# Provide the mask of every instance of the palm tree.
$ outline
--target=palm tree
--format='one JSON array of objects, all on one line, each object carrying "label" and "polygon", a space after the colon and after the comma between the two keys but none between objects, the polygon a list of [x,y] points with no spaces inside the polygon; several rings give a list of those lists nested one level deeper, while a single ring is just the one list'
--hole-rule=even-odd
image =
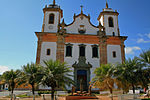
[{"label": "palm tree", "polygon": [[145,51],[142,52],[138,58],[139,58],[139,60],[145,64],[150,66],[150,48],[149,50]]},{"label": "palm tree", "polygon": [[147,88],[149,83],[150,83],[150,73],[149,75],[150,71],[150,49],[146,51],[144,51],[142,52],[139,57],[135,57],[142,63],[142,67],[140,71],[139,69],[139,73],[136,74],[140,77],[140,82],[143,87],[146,88]]},{"label": "palm tree", "polygon": [[33,100],[35,100],[35,91],[34,93],[35,89],[35,85],[40,82],[41,77],[42,79],[41,71],[43,70],[42,67],[41,67],[38,65],[33,63],[29,64],[28,62],[28,64],[23,66],[22,69],[22,73],[23,71],[22,76],[22,80],[23,78],[22,83],[26,83],[31,85],[32,87]]},{"label": "palm tree", "polygon": [[70,78],[73,76],[68,73],[72,72],[70,68],[68,67],[67,67],[66,63],[61,63],[58,61],[48,60],[50,61],[44,61],[45,66],[44,69],[43,73],[43,77],[41,81],[42,85],[46,86],[51,87],[52,92],[51,99],[54,100],[54,95],[55,89],[56,87],[60,88],[64,88],[64,90],[67,85],[69,86],[74,83],[72,79]]},{"label": "palm tree", "polygon": [[93,79],[94,83],[95,83],[96,87],[103,88],[107,89],[105,88],[109,89],[109,90],[112,95],[114,85],[113,72],[114,68],[113,65],[109,64],[104,64],[106,65],[101,65],[100,67],[96,68],[94,72],[96,75]]},{"label": "palm tree", "polygon": [[137,73],[141,65],[136,58],[132,59],[129,58],[128,60],[125,60],[125,62],[121,64],[120,64],[116,67],[119,69],[115,72],[115,76],[116,76],[118,80],[122,81],[123,84],[124,82],[127,83],[126,85],[130,84],[133,90],[133,93],[135,93],[135,86],[137,85],[138,81],[138,80],[141,78],[137,76]]},{"label": "palm tree", "polygon": [[20,74],[20,72],[18,69],[17,71],[11,70],[12,71],[7,71],[3,73],[2,77],[5,81],[5,82],[9,84],[9,88],[11,91],[11,100],[13,99],[13,92],[15,87],[18,82],[18,78]]},{"label": "palm tree", "polygon": [[121,66],[124,64],[118,64],[115,68],[114,72],[113,73],[114,75],[114,79],[116,84],[118,88],[123,90],[123,94],[128,92],[129,90],[130,84],[129,83],[123,75],[125,75],[123,73],[124,69],[125,68]]}]

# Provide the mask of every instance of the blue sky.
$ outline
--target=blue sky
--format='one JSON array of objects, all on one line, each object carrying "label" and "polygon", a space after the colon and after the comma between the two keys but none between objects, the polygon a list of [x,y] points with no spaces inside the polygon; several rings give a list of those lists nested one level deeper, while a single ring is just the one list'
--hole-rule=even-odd
[{"label": "blue sky", "polygon": [[[43,6],[44,8],[46,4],[52,3],[52,0],[1,0],[0,3],[0,73],[1,73],[6,70],[15,69],[21,68],[21,66],[31,62],[35,62],[36,56],[37,43],[37,39],[34,32],[40,32],[41,30],[42,25],[43,21],[43,10],[42,12]],[[134,58],[132,57],[140,55],[139,54],[142,50],[146,50],[150,48],[150,8],[149,3],[150,5],[150,0],[108,0],[109,4],[109,6],[120,13],[119,18],[119,24],[121,35],[129,37],[125,43],[126,47],[126,55],[127,59],[129,57]],[[90,14],[91,18],[91,22],[95,25],[98,25],[97,17],[105,6],[105,4],[106,0],[74,0],[76,1],[70,0],[56,0],[56,3],[61,6],[63,10],[64,18],[66,23],[68,24],[72,22],[74,13],[79,14],[80,12],[80,5],[84,6],[83,10],[85,14]]]}]

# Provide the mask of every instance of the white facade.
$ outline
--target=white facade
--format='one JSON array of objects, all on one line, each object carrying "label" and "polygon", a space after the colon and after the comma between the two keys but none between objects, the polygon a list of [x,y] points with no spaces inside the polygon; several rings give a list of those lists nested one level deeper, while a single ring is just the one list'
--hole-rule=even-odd
[{"label": "white facade", "polygon": [[[43,65],[44,65],[44,62],[43,61],[52,59],[55,60],[56,60],[56,54],[57,46],[56,42],[43,42],[42,45],[41,49],[41,53],[40,57],[41,55],[40,60],[40,64]],[[50,55],[47,55],[47,49],[50,49]]]},{"label": "white facade", "polygon": [[[44,28],[44,32],[52,32],[56,33],[58,30],[58,25],[60,22],[61,17],[62,17],[60,12],[58,11],[46,11],[45,13],[45,17],[43,21]],[[53,24],[49,24],[49,16],[50,14],[54,14],[54,23]]]},{"label": "white facade", "polygon": [[[107,45],[107,62],[113,64],[122,63],[121,53],[121,49],[120,45]],[[116,52],[116,57],[113,57],[113,52]]]},{"label": "white facade", "polygon": [[[96,44],[89,44],[85,43],[83,44],[87,46],[85,46],[85,52],[86,62],[87,64],[89,62],[92,66],[91,71],[91,75],[90,79],[92,79],[94,76],[93,71],[94,73],[94,70],[98,67],[100,67],[100,57],[97,58],[93,58],[92,55],[92,45],[94,45]],[[83,43],[70,43],[73,44],[72,49],[72,57],[67,57],[65,56],[66,54],[66,46],[65,49],[64,54],[65,52],[64,56],[64,61],[67,62],[70,67],[72,67],[72,66],[76,61],[78,64],[79,52],[79,45]],[[98,56],[99,54],[99,47],[98,49]],[[74,70],[74,68],[71,69]],[[97,43],[96,46],[97,45],[98,45]]]},{"label": "white facade", "polygon": [[74,23],[66,27],[67,33],[79,33],[78,30],[78,29],[82,28],[79,26],[83,26],[81,25],[85,26],[83,27],[86,31],[85,34],[96,34],[99,29],[91,25],[89,19],[86,17],[84,15],[82,20],[81,16],[76,17],[74,20],[76,21],[72,22]]},{"label": "white facade", "polygon": [[[119,36],[119,30],[118,32],[119,27],[118,22],[118,15],[114,13],[118,13],[116,12],[115,12],[110,8],[105,8],[103,13],[105,13],[101,15],[99,20],[102,26],[106,27],[105,28],[106,35],[111,36],[113,36],[113,31],[115,35],[115,36]],[[113,19],[113,23],[114,27],[109,27],[109,21],[107,20],[111,17]],[[112,14],[109,14],[110,13]]]},{"label": "white facade", "polygon": [[[60,7],[54,4],[45,9],[44,7],[44,14],[43,27],[42,32],[38,33],[42,35],[35,34],[38,36],[38,39],[41,39],[39,43],[41,42],[41,46],[40,50],[37,54],[37,59],[40,64],[44,66],[44,61],[52,59],[53,60],[60,60],[61,62],[65,61],[72,70],[71,74],[75,76],[71,78],[76,81],[76,84],[79,88],[79,80],[82,78],[86,77],[87,84],[86,85],[88,89],[89,83],[95,75],[94,73],[93,73],[96,68],[100,67],[101,64],[105,64],[108,63],[113,64],[122,63],[123,59],[123,55],[121,50],[123,50],[120,45],[127,37],[121,37],[119,33],[118,17],[118,13],[110,8],[106,8],[101,12],[99,18],[98,16],[98,21],[100,22],[99,26],[94,26],[90,21],[90,16],[84,15],[82,9],[80,14],[78,15],[74,15],[74,20],[71,24],[67,25],[66,25],[64,21],[61,23],[60,21],[63,15],[62,14]],[[66,48],[67,44],[72,46],[72,55],[70,56],[66,56]],[[85,52],[85,56],[81,55],[81,54],[79,55],[80,50],[80,46],[85,48]],[[54,14],[54,23],[50,24],[49,23],[50,18],[49,16],[50,14]],[[109,26],[110,24],[108,19],[111,17],[112,18],[113,26]],[[96,46],[96,50],[99,49],[98,50],[98,55],[97,52],[93,53],[93,46]],[[47,55],[47,50],[50,49],[50,55]],[[48,89],[48,87],[40,87],[40,89]],[[88,39],[90,40],[85,40],[79,41],[81,40],[80,36],[84,39]],[[96,53],[97,57],[93,58],[92,56]],[[46,42],[47,40],[49,41],[56,41],[54,42]],[[86,75],[81,75],[86,71]],[[80,70],[82,73],[78,73]],[[46,34],[44,33],[48,34],[50,35],[44,35]],[[73,39],[77,39],[78,40],[73,40]],[[83,49],[82,53],[84,52],[84,50]],[[114,55],[114,51],[115,53],[115,58]],[[53,39],[54,36],[54,40],[49,39]],[[44,39],[42,37],[43,35]],[[78,35],[75,34],[80,34]],[[85,61],[86,58],[86,63]]]},{"label": "white facade", "polygon": [[[118,27],[119,29],[118,24],[118,17],[113,15],[104,15],[104,25],[106,33],[106,35],[108,35],[112,36],[114,31],[116,37],[117,35],[118,37]],[[109,17],[112,17],[113,19],[114,27],[109,27],[108,20]]]}]

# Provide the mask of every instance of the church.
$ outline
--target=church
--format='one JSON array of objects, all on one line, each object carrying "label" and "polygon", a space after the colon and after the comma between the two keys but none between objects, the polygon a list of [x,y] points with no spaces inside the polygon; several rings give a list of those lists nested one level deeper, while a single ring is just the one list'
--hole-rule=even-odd
[{"label": "church", "polygon": [[52,59],[53,60],[58,60],[62,62],[66,62],[72,70],[73,79],[75,82],[77,90],[80,88],[80,80],[83,80],[83,87],[85,91],[88,87],[90,82],[94,76],[93,71],[102,64],[106,64],[109,63],[113,64],[122,63],[125,59],[125,47],[124,42],[127,38],[127,36],[121,36],[120,34],[118,22],[118,17],[119,13],[111,8],[108,7],[108,3],[106,1],[106,8],[104,8],[97,18],[98,23],[100,24],[97,26],[93,25],[90,21],[90,15],[86,15],[83,11],[82,6],[81,7],[81,11],[79,15],[74,14],[73,19],[74,19],[72,23],[68,24],[66,24],[63,18],[63,11],[55,2],[55,0],[53,0],[53,4],[47,6],[47,4],[43,10],[44,16],[43,20],[42,31],[40,32],[35,32],[36,35],[38,39],[36,62],[38,64],[44,65],[43,61]]}]

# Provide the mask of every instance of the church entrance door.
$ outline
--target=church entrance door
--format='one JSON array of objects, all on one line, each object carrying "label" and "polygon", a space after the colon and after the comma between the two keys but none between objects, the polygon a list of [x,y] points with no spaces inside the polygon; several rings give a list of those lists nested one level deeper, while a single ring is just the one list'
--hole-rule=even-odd
[{"label": "church entrance door", "polygon": [[80,86],[82,86],[83,91],[87,91],[87,70],[77,70],[77,90],[80,90]]}]

